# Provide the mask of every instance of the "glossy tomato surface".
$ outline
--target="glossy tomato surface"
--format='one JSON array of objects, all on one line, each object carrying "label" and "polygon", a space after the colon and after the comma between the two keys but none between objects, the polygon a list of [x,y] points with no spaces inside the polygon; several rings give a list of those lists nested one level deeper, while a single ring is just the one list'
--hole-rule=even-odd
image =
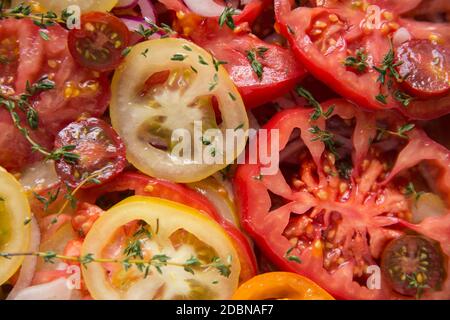
[{"label": "glossy tomato surface", "polygon": [[[416,233],[427,238],[430,243],[437,243],[436,260],[425,262],[448,270],[448,262],[434,263],[449,255],[450,215],[447,208],[450,200],[450,155],[447,149],[431,140],[419,129],[410,130],[401,138],[397,133],[399,128],[404,128],[403,120],[392,113],[370,114],[362,112],[355,106],[343,100],[332,100],[322,104],[322,109],[334,108],[331,116],[326,122],[323,117],[312,122],[310,110],[300,108],[283,111],[274,116],[265,128],[279,130],[280,142],[280,164],[275,174],[263,175],[261,170],[268,165],[256,164],[240,165],[235,178],[235,185],[243,226],[251,235],[261,249],[282,270],[296,272],[313,280],[337,298],[352,299],[386,299],[413,298],[410,293],[404,296],[387,277],[381,277],[378,288],[373,286],[369,280],[372,269],[380,270],[382,255],[388,243],[407,234]],[[439,196],[446,206],[434,214],[427,210],[427,216],[414,223],[419,192],[430,192]],[[445,278],[430,290],[412,290],[427,299],[448,299],[450,295],[450,280]],[[402,283],[406,287],[411,284],[404,279],[413,271],[401,263],[395,268],[405,268]],[[414,245],[408,249],[414,257]],[[431,274],[437,269],[424,269]],[[272,133],[266,142],[269,146]]]}]

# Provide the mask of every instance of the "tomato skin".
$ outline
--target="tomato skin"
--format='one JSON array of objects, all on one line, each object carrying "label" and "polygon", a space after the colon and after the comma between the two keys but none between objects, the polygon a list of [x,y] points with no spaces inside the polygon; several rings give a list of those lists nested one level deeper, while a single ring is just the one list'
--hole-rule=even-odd
[{"label": "tomato skin", "polygon": [[[374,30],[370,35],[365,35],[360,25],[365,18],[365,12],[351,9],[346,4],[339,4],[331,8],[323,7],[309,8],[305,7],[297,8],[291,11],[291,4],[289,0],[275,0],[275,7],[277,22],[283,35],[287,37],[295,54],[306,68],[311,73],[341,95],[368,110],[375,110],[396,109],[410,118],[424,120],[434,119],[450,112],[450,95],[426,100],[420,99],[415,99],[406,107],[394,98],[394,90],[388,94],[386,104],[376,99],[380,91],[380,85],[377,81],[379,73],[374,70],[369,70],[363,74],[358,74],[346,69],[342,62],[347,57],[346,49],[363,46],[371,49],[369,53],[376,66],[380,65],[384,57],[388,52],[390,48],[389,38],[378,30]],[[340,32],[336,32],[336,45],[324,47],[327,39],[320,41],[316,48],[315,39],[308,33],[313,29],[311,26],[316,18],[328,16],[330,13],[341,17],[345,27]],[[400,26],[405,26],[410,31],[414,38],[421,39],[427,38],[432,34],[437,33],[443,40],[448,38],[445,28],[431,27],[424,33],[415,32],[419,28],[414,22],[397,18]],[[422,25],[418,21],[417,25]],[[321,49],[317,48],[322,45]]]},{"label": "tomato skin", "polygon": [[129,190],[134,192],[135,195],[156,197],[173,201],[186,205],[198,210],[218,222],[227,232],[233,241],[239,254],[241,262],[241,272],[240,279],[244,281],[254,276],[257,272],[256,259],[248,239],[230,222],[220,216],[216,209],[212,205],[204,196],[180,184],[176,184],[165,180],[149,177],[139,173],[125,172],[118,176],[113,180],[103,185],[89,190],[91,191],[83,200],[94,204],[100,197],[109,193],[125,191]]},{"label": "tomato skin", "polygon": [[[126,25],[118,18],[114,15],[102,12],[91,12],[81,15],[81,29],[73,29],[69,32],[68,43],[69,49],[76,62],[82,66],[97,71],[110,71],[116,68],[120,63],[123,57],[122,52],[128,46],[130,39],[129,31]],[[106,51],[106,57],[101,55]]]},{"label": "tomato skin", "polygon": [[[121,139],[109,125],[102,120],[95,118],[88,118],[70,124],[59,133],[55,142],[55,150],[70,145],[76,147],[71,151],[81,157],[75,164],[69,163],[63,159],[56,161],[55,165],[58,175],[72,187],[76,187],[83,182],[82,188],[87,188],[92,187],[99,183],[103,183],[111,179],[121,172],[126,166],[125,148]],[[83,181],[89,176],[96,179],[96,183]]]},{"label": "tomato skin", "polygon": [[95,205],[86,202],[80,203],[77,208],[77,211],[73,217],[71,221],[73,229],[81,236],[84,237],[89,231],[93,224],[104,212],[104,211]]},{"label": "tomato skin", "polygon": [[[254,34],[237,34],[227,28],[219,28],[216,21],[207,20],[190,35],[193,41],[203,47],[212,52],[216,59],[226,61],[224,65],[241,94],[247,108],[251,108],[256,107],[272,100],[292,90],[297,83],[306,75],[306,71],[297,61],[290,50],[275,44],[270,44],[258,39]],[[251,64],[247,57],[247,51],[254,50],[259,47],[263,47],[268,49],[262,57],[257,57],[258,61],[263,65],[263,73],[260,81],[251,66]]]},{"label": "tomato skin", "polygon": [[[401,299],[406,297],[396,294],[382,281],[381,290],[371,290],[353,280],[354,270],[350,264],[344,264],[330,271],[324,266],[326,252],[323,243],[330,240],[323,236],[322,229],[311,232],[314,237],[310,243],[302,242],[303,247],[297,257],[303,262],[299,263],[286,258],[293,245],[287,235],[291,214],[307,215],[311,212],[319,213],[323,210],[337,211],[342,210],[342,217],[348,214],[352,222],[337,229],[342,235],[352,231],[353,226],[358,225],[357,218],[359,214],[368,214],[373,218],[382,207],[389,206],[389,198],[395,195],[395,189],[389,189],[381,199],[383,203],[371,204],[370,195],[360,210],[358,208],[362,195],[373,186],[384,188],[401,172],[414,167],[422,161],[431,161],[433,168],[430,172],[439,172],[433,187],[439,191],[443,200],[449,204],[450,186],[450,151],[428,139],[422,131],[416,130],[409,134],[409,142],[398,154],[394,166],[383,182],[371,182],[376,178],[364,171],[361,166],[369,152],[369,140],[376,134],[374,118],[374,114],[363,113],[349,103],[342,100],[332,100],[322,104],[325,111],[331,105],[335,106],[334,114],[346,119],[356,118],[356,125],[352,138],[353,151],[352,155],[353,171],[350,180],[357,184],[346,199],[334,200],[340,184],[331,182],[322,169],[327,156],[322,157],[325,149],[323,143],[313,143],[309,132],[311,111],[299,108],[280,112],[264,127],[268,129],[280,129],[280,149],[285,147],[294,128],[300,128],[303,142],[310,151],[313,166],[318,168],[311,187],[313,191],[325,184],[326,196],[317,200],[300,190],[291,187],[289,180],[282,175],[280,171],[275,175],[263,175],[261,179],[254,179],[260,176],[262,164],[249,164],[239,165],[234,181],[235,191],[242,224],[264,254],[283,271],[295,272],[311,279],[339,299]],[[440,243],[444,253],[448,256],[450,251],[449,242],[450,211],[446,215],[427,219],[418,225],[410,224],[406,218],[396,218],[386,223],[384,227],[366,220],[363,223],[370,231],[371,239],[370,254],[377,258],[389,239],[394,239],[413,230]],[[450,278],[446,278],[441,291],[430,291],[425,299],[448,299],[450,292]],[[275,194],[285,199],[286,203],[274,209],[271,194]],[[308,170],[309,162],[303,162],[299,170]],[[400,198],[406,196],[400,191],[395,202],[400,206]],[[390,229],[388,225],[397,225],[403,227]],[[323,119],[318,119],[318,125],[324,125]],[[362,254],[366,251],[361,246]],[[398,121],[391,117],[390,121]]]},{"label": "tomato skin", "polygon": [[[58,24],[47,28],[49,41],[43,40],[39,35],[40,28],[29,19],[5,19],[0,22],[0,50],[8,53],[9,64],[0,65],[0,76],[12,79],[4,84],[3,90],[7,90],[16,95],[23,93],[27,82],[34,83],[43,76],[51,74],[51,80],[55,82],[55,88],[41,93],[31,99],[32,106],[37,110],[39,118],[39,125],[37,130],[30,130],[32,138],[46,148],[51,149],[56,134],[66,125],[75,120],[83,113],[89,116],[99,116],[103,114],[109,102],[110,94],[109,81],[105,74],[93,72],[84,68],[80,68],[73,60],[67,47],[67,38],[68,32]],[[42,158],[40,154],[31,152],[31,146],[13,124],[8,112],[3,107],[0,111],[0,130],[3,134],[0,138],[0,147],[3,151],[0,155],[0,164],[9,170],[20,171],[25,166]],[[22,125],[26,124],[25,114],[20,113]],[[71,94],[69,87],[73,89]]]}]

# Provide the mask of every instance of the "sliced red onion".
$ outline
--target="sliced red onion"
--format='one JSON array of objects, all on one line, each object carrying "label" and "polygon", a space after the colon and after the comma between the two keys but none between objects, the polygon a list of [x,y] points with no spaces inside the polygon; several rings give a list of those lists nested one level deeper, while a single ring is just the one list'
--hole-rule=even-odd
[{"label": "sliced red onion", "polygon": [[252,1],[250,0],[242,0],[240,1],[241,5],[246,5]]},{"label": "sliced red onion", "polygon": [[[15,300],[16,298],[23,290],[31,285],[35,272],[38,258],[35,256],[27,256],[24,260],[20,270],[19,276],[16,283],[14,287],[7,297],[7,300]],[[34,217],[33,217],[30,223],[31,229],[31,233],[29,251],[34,252],[39,251],[40,241],[40,230],[38,225]]]},{"label": "sliced red onion", "polygon": [[201,16],[206,17],[217,17],[221,15],[225,8],[225,5],[220,5],[213,0],[184,0],[184,2],[189,9],[194,13]]},{"label": "sliced red onion", "polygon": [[138,2],[138,0],[119,0],[116,6],[115,5],[115,9],[127,9],[132,8],[136,6]]},{"label": "sliced red onion", "polygon": [[151,0],[138,0],[138,4],[140,8],[142,16],[143,17],[149,19],[153,22],[156,22],[156,17],[155,10],[153,4]]},{"label": "sliced red onion", "polygon": [[411,40],[411,35],[407,29],[403,27],[401,27],[394,33],[393,38],[393,44],[396,46],[398,46],[410,40]]},{"label": "sliced red onion", "polygon": [[134,31],[138,30],[140,25],[147,26],[147,25],[144,19],[139,17],[129,16],[121,16],[120,18],[127,26],[130,31]]},{"label": "sliced red onion", "polygon": [[75,294],[77,294],[77,290],[73,290],[68,286],[66,278],[62,277],[47,283],[42,284],[29,287],[22,290],[18,293],[14,300],[69,300],[73,299]]}]

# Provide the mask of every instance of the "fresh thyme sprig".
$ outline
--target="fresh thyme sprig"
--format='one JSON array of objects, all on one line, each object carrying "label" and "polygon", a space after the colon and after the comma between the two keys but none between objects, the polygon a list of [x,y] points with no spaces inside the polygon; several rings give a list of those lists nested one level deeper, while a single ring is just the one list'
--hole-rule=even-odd
[{"label": "fresh thyme sprig", "polygon": [[148,26],[149,27],[147,27],[142,24],[139,25],[138,30],[135,30],[135,32],[147,40],[152,36],[157,33],[161,34],[161,38],[165,38],[177,34],[169,25],[163,23],[159,26],[155,23],[146,17],[145,16],[145,21]]},{"label": "fresh thyme sprig", "polygon": [[71,152],[75,149],[75,146],[69,145],[50,151],[42,146],[32,138],[28,129],[21,124],[21,119],[17,111],[18,109],[25,113],[29,127],[33,130],[37,129],[39,122],[37,111],[32,107],[29,101],[30,98],[40,93],[54,88],[54,82],[46,78],[42,78],[34,84],[27,83],[25,93],[17,96],[7,95],[0,91],[0,105],[6,108],[15,126],[30,144],[33,152],[38,152],[44,155],[47,160],[58,160],[62,159],[67,162],[72,164],[77,162],[79,158],[79,155]]},{"label": "fresh thyme sprig", "polygon": [[147,259],[135,259],[127,258],[123,259],[105,258],[98,258],[91,254],[90,253],[82,256],[69,256],[57,254],[56,252],[50,251],[46,252],[34,252],[10,253],[0,252],[0,258],[10,259],[14,257],[35,256],[43,259],[47,263],[55,263],[55,260],[71,261],[80,263],[83,267],[87,268],[90,263],[115,263],[120,264],[127,270],[134,266],[140,271],[144,273],[144,278],[149,274],[150,268],[154,268],[160,273],[162,273],[162,267],[169,266],[174,266],[181,267],[188,272],[195,273],[194,268],[200,269],[204,271],[212,269],[216,269],[221,276],[228,278],[231,274],[231,256],[228,256],[225,262],[219,257],[213,257],[209,263],[201,263],[199,259],[195,257],[188,258],[184,263],[179,263],[171,261],[171,258],[164,254],[157,254]]},{"label": "fresh thyme sprig", "polygon": [[254,51],[256,50],[248,50],[247,52],[246,50],[246,55],[247,59],[250,63],[253,70],[257,76],[260,81],[262,80],[264,70],[263,65],[259,62],[257,58],[257,53]]},{"label": "fresh thyme sprig", "polygon": [[334,140],[334,134],[328,131],[320,129],[320,128],[316,125],[308,129],[310,132],[316,136],[310,140],[313,141],[320,141],[324,143],[326,148],[330,152],[337,158],[339,157],[339,156],[337,152],[337,146],[335,141]]},{"label": "fresh thyme sprig", "polygon": [[368,68],[369,66],[367,62],[367,55],[364,51],[363,49],[359,49],[357,50],[356,51],[356,56],[349,56],[345,59],[344,64],[346,66],[350,68],[352,68],[361,73],[365,72]]},{"label": "fresh thyme sprig", "polygon": [[320,119],[318,118],[323,117],[327,120],[332,114],[334,110],[334,106],[333,105],[329,107],[327,111],[324,111],[321,105],[313,96],[310,92],[303,87],[301,86],[297,86],[295,90],[296,90],[297,95],[307,100],[310,105],[314,108],[314,111],[309,119],[314,121]]},{"label": "fresh thyme sprig", "polygon": [[62,11],[59,17],[54,11],[48,11],[44,13],[39,13],[33,12],[31,5],[23,3],[21,3],[14,7],[9,9],[4,8],[4,1],[0,1],[0,20],[7,18],[21,19],[28,18],[32,20],[34,24],[41,28],[41,29],[45,29],[58,23],[65,24],[70,17],[74,14],[66,9]]},{"label": "fresh thyme sprig", "polygon": [[405,188],[404,192],[403,194],[407,197],[412,197],[416,200],[414,201],[418,201],[419,199],[425,192],[421,191],[416,191],[415,188],[414,184],[411,181]]},{"label": "fresh thyme sprig", "polygon": [[378,133],[376,139],[376,141],[380,141],[383,137],[386,133],[387,134],[399,137],[405,139],[409,139],[409,138],[406,134],[406,133],[411,131],[415,128],[415,124],[411,123],[408,123],[398,128],[397,131],[392,131],[381,127],[377,127]]},{"label": "fresh thyme sprig", "polygon": [[219,17],[219,21],[218,22],[220,27],[221,27],[225,24],[232,30],[234,30],[236,26],[235,25],[233,18],[233,16],[238,14],[236,10],[232,7],[230,6],[226,6],[224,9],[224,10]]}]

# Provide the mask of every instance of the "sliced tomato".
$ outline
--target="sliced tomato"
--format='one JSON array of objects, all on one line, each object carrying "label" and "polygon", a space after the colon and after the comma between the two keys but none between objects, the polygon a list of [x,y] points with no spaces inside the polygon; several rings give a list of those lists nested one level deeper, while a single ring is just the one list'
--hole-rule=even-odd
[{"label": "sliced tomato", "polygon": [[[127,159],[143,173],[177,182],[192,182],[201,180],[225,167],[236,159],[245,146],[246,137],[239,138],[234,148],[226,148],[230,138],[225,135],[226,130],[240,128],[244,131],[248,128],[248,120],[244,104],[237,90],[223,66],[216,64],[210,53],[193,43],[183,39],[166,38],[143,42],[133,47],[122,66],[115,73],[112,85],[113,98],[110,108],[112,125],[124,141],[127,149]],[[152,80],[166,70],[171,73],[164,82]],[[206,137],[212,132],[217,133],[212,137]]]},{"label": "sliced tomato", "polygon": [[[94,263],[82,269],[87,288],[94,299],[135,299],[140,300],[165,299],[228,299],[238,287],[240,268],[238,255],[225,231],[213,220],[190,207],[159,198],[136,196],[127,199],[110,209],[95,222],[83,243],[82,256],[89,254],[98,259],[112,259],[111,263]],[[149,266],[132,263],[140,259],[153,262]],[[118,260],[130,261],[130,266],[112,262]],[[139,227],[128,231],[131,223],[136,223]]]},{"label": "sliced tomato", "polygon": [[[257,272],[256,259],[248,239],[243,234],[243,233],[224,217],[220,215],[215,207],[210,203],[206,197],[182,185],[159,179],[149,177],[138,173],[127,172],[120,175],[110,182],[96,188],[90,189],[90,193],[82,196],[84,201],[90,203],[95,204],[104,210],[108,209],[123,199],[135,195],[156,197],[173,201],[186,205],[195,209],[212,218],[220,224],[227,232],[235,245],[238,252],[241,263],[241,271],[240,278],[242,282],[254,276]],[[83,218],[80,227],[86,222],[90,224],[98,218],[99,216],[90,204],[82,213]],[[79,221],[75,216],[74,220]],[[92,219],[93,215],[97,218]]]},{"label": "sliced tomato", "polygon": [[120,138],[108,124],[102,120],[95,118],[88,118],[70,124],[60,131],[55,142],[55,149],[59,149],[65,146],[72,146],[71,151],[79,156],[78,160],[69,162],[63,159],[56,161],[55,165],[58,175],[71,186],[75,187],[83,183],[82,188],[88,188],[112,179],[124,169],[127,163],[125,156],[125,148]]},{"label": "sliced tomato", "polygon": [[[47,34],[50,40],[46,41],[39,35],[39,28],[30,19],[5,19],[0,22],[0,55],[6,59],[7,63],[0,64],[0,75],[8,80],[2,84],[2,91],[15,95],[25,92],[27,81],[32,84],[44,76],[55,82],[55,89],[50,90],[42,93],[31,100],[33,107],[38,111],[39,123],[37,130],[30,130],[31,136],[43,146],[51,149],[55,135],[67,124],[77,119],[81,113],[93,116],[99,116],[104,112],[109,102],[110,91],[108,82],[104,74],[94,73],[75,64],[67,48],[67,31],[58,25],[47,28]],[[38,153],[32,153],[30,145],[13,124],[7,111],[3,107],[0,111],[0,127],[2,134],[0,138],[0,146],[3,151],[0,155],[0,164],[9,170],[17,171],[23,168],[27,163],[35,161],[39,157]],[[26,123],[25,115],[20,114],[24,126]]]},{"label": "sliced tomato", "polygon": [[[29,224],[24,222],[31,218],[30,207],[24,191],[18,181],[4,169],[0,166],[0,252],[23,252],[29,249],[31,230]],[[23,261],[24,257],[16,257],[8,258],[2,257],[0,260],[0,285],[4,283],[16,273]]]},{"label": "sliced tomato", "polygon": [[81,16],[81,29],[72,29],[69,33],[68,43],[70,51],[76,62],[82,66],[97,71],[109,71],[114,69],[121,63],[123,56],[123,50],[129,45],[129,31],[126,25],[118,18],[111,14],[99,12],[89,12]]},{"label": "sliced tomato", "polygon": [[[209,20],[197,28],[190,35],[192,40],[204,48],[212,52],[218,61],[224,61],[224,65],[242,96],[247,108],[252,108],[263,104],[283,95],[293,88],[306,74],[305,70],[297,61],[297,60],[290,50],[275,44],[270,44],[258,39],[255,35],[244,33],[239,34],[235,33],[228,28],[220,28],[216,21]],[[253,53],[256,63],[260,64],[262,69],[259,76],[255,71],[253,61],[249,56],[249,52]]]},{"label": "sliced tomato", "polygon": [[[429,119],[438,117],[450,112],[450,97],[448,93],[440,97],[425,98],[409,94],[405,96],[401,84],[403,79],[392,70],[392,66],[399,65],[403,61],[392,61],[392,53],[398,50],[396,43],[392,50],[390,43],[396,31],[401,27],[405,28],[413,39],[426,39],[438,42],[448,40],[448,34],[442,26],[430,24],[428,29],[421,28],[423,23],[400,19],[396,13],[383,7],[352,6],[351,1],[343,2],[335,2],[331,5],[320,7],[301,7],[291,10],[291,4],[289,0],[275,0],[276,17],[281,31],[289,40],[294,52],[304,65],[313,75],[343,96],[355,102],[363,108],[375,110],[396,109],[412,118],[419,119]],[[364,65],[359,71],[348,67],[348,58],[354,59]],[[390,7],[391,1],[379,4]]]},{"label": "sliced tomato", "polygon": [[241,285],[233,296],[233,300],[272,300],[276,299],[289,300],[334,300],[334,298],[312,281],[295,273],[281,272],[271,272],[258,275]]},{"label": "sliced tomato", "polygon": [[[433,264],[448,270],[450,210],[450,151],[429,139],[421,130],[409,127],[400,138],[398,131],[406,126],[402,119],[386,113],[378,114],[361,112],[353,105],[343,100],[332,100],[322,104],[323,111],[335,107],[331,116],[326,122],[323,117],[315,121],[310,120],[312,112],[306,109],[294,109],[280,112],[267,124],[266,129],[279,129],[280,166],[274,175],[260,175],[266,164],[240,164],[235,177],[235,187],[243,225],[266,255],[284,271],[296,272],[311,279],[337,298],[354,299],[382,299],[415,298],[398,290],[401,286],[395,284],[384,276],[385,268],[381,262],[381,258],[389,242],[411,233],[417,233],[438,246],[444,256],[441,264]],[[416,216],[413,208],[423,192],[431,192],[445,203],[444,211],[428,212],[430,216]],[[446,277],[426,290],[428,283],[422,281],[422,297],[428,299],[448,299],[450,295],[450,279]],[[412,278],[414,270],[406,269],[402,277],[404,282]],[[270,130],[268,141],[263,140],[265,145],[271,145],[273,134]],[[284,161],[282,156],[286,149],[291,156]],[[432,208],[421,204],[421,208]]]}]

